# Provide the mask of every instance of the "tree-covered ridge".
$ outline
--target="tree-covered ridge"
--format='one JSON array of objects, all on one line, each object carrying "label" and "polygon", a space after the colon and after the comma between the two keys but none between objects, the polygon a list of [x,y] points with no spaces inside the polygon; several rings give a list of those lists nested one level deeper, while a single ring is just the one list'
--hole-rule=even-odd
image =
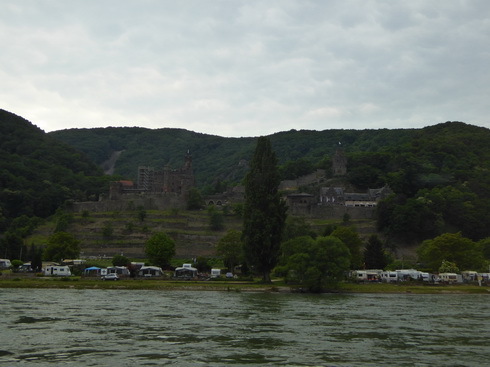
[{"label": "tree-covered ridge", "polygon": [[[278,160],[281,179],[293,179],[312,172],[317,168],[327,169],[327,177],[331,177],[331,159],[337,148],[342,147],[347,157],[347,176],[342,178],[339,184],[359,191],[388,185],[396,193],[378,207],[378,228],[396,241],[418,242],[448,231],[461,231],[467,237],[475,240],[489,236],[490,204],[490,130],[459,122],[447,122],[421,129],[339,130],[312,131],[306,130],[293,130],[274,134],[269,137]],[[116,164],[116,173],[128,178],[134,178],[138,165],[149,165],[160,167],[166,164],[176,168],[180,167],[184,152],[190,150],[194,158],[193,163],[198,186],[203,191],[209,192],[209,188],[224,188],[223,183],[240,183],[247,172],[247,165],[242,163],[251,159],[257,138],[226,138],[176,129],[107,128],[95,129],[67,130],[51,133],[56,137],[89,154],[99,151],[96,161],[101,162],[114,151],[125,150]],[[311,188],[311,193],[316,194],[318,188]]]},{"label": "tree-covered ridge", "polygon": [[488,225],[490,218],[490,150],[488,144],[490,140],[490,130],[456,122],[452,122],[421,129],[410,143],[400,151],[393,155],[396,163],[388,173],[386,181],[395,192],[393,196],[381,204],[378,209],[378,227],[392,236],[415,241],[421,241],[448,232],[461,231],[465,237],[477,240],[490,236]]},{"label": "tree-covered ridge", "polygon": [[0,228],[6,228],[14,218],[24,215],[29,216],[45,217],[54,213],[59,206],[69,199],[78,200],[85,200],[95,197],[103,188],[103,184],[106,179],[102,175],[101,169],[91,161],[87,157],[70,146],[57,140],[26,120],[7,111],[0,110],[0,215],[1,223]]},{"label": "tree-covered ridge", "polygon": [[[242,180],[246,172],[246,166],[242,163],[251,159],[257,138],[227,138],[179,129],[164,128],[160,129],[128,128],[109,128],[60,130],[49,134],[85,153],[99,165],[109,158],[113,152],[123,151],[116,164],[114,173],[134,180],[139,165],[148,165],[156,167],[162,167],[167,164],[176,169],[183,164],[183,155],[189,150],[194,157],[193,164],[198,187],[214,186],[218,180],[236,183]],[[290,164],[283,172],[290,174],[294,172],[302,174],[317,168],[326,168],[329,164],[328,158],[334,153],[339,142],[350,152],[376,152],[406,144],[415,133],[415,130],[393,130],[384,129],[359,131],[353,130],[326,130],[322,131],[294,130],[274,134],[270,136],[273,149],[277,152],[279,164],[284,166]],[[292,178],[284,174],[283,179]]]},{"label": "tree-covered ridge", "polygon": [[85,153],[97,164],[101,164],[110,157],[113,152],[123,151],[116,163],[114,173],[129,179],[135,179],[138,165],[146,165],[161,168],[168,164],[173,168],[180,168],[183,163],[183,156],[189,150],[194,158],[193,162],[194,172],[200,186],[211,183],[217,178],[230,181],[240,181],[245,173],[245,168],[239,168],[239,162],[243,159],[249,159],[253,151],[253,138],[234,139],[197,133],[182,129],[171,129],[119,128],[107,127],[109,128],[85,129],[71,129],[49,133],[54,137],[68,144]]}]

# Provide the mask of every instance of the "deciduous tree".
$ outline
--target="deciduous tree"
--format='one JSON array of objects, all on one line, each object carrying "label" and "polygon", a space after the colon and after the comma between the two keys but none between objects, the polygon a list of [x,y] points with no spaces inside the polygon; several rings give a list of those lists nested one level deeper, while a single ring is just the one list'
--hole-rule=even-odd
[{"label": "deciduous tree", "polygon": [[359,235],[353,227],[341,226],[332,231],[331,235],[340,239],[348,248],[350,252],[351,256],[351,269],[358,269],[362,267],[363,258],[361,253],[362,241],[359,236]]},{"label": "deciduous tree", "polygon": [[460,232],[457,233],[446,233],[431,240],[424,241],[417,251],[420,261],[433,270],[438,270],[444,260],[455,263],[458,268],[462,270],[480,270],[484,265],[483,251],[481,245],[472,241],[473,240],[463,237]]},{"label": "deciduous tree", "polygon": [[318,292],[329,286],[334,286],[344,277],[344,273],[349,269],[350,261],[350,253],[348,248],[341,240],[336,237],[331,236],[325,237],[319,237],[316,239],[307,236],[303,237],[298,237],[283,243],[282,248],[281,266],[278,266],[278,270],[284,274],[287,282],[303,285],[313,292]]},{"label": "deciduous tree", "polygon": [[78,257],[80,252],[80,241],[76,239],[74,235],[64,232],[57,232],[49,237],[46,245],[44,249],[43,257],[45,260],[49,260],[59,262],[64,259],[73,259]]},{"label": "deciduous tree", "polygon": [[235,266],[239,264],[243,261],[243,244],[241,239],[242,233],[236,230],[229,230],[218,242],[216,250],[217,254],[221,257],[225,266],[231,271],[232,271]]},{"label": "deciduous tree", "polygon": [[147,256],[149,261],[154,265],[162,267],[162,268],[168,265],[171,259],[175,254],[175,244],[173,240],[165,233],[161,232],[157,232],[151,236],[148,240],[145,245],[145,252]]}]

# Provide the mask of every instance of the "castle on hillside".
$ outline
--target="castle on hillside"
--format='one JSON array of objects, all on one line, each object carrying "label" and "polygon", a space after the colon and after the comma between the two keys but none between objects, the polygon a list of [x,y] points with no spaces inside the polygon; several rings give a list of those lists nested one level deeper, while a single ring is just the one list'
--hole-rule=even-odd
[{"label": "castle on hillside", "polygon": [[189,193],[191,188],[195,187],[195,181],[192,164],[192,157],[188,151],[184,159],[184,165],[179,169],[173,169],[166,165],[162,170],[158,170],[152,167],[146,166],[138,166],[137,179],[136,183],[132,181],[128,180],[115,181],[110,183],[109,195],[104,195],[99,198],[99,201],[73,203],[73,210],[77,212],[86,211],[93,212],[118,211],[129,210],[140,207],[150,210],[164,210],[172,208],[182,209],[186,208]]},{"label": "castle on hillside", "polygon": [[135,184],[131,181],[117,181],[111,183],[109,197],[110,200],[116,200],[121,199],[122,195],[129,194],[151,194],[172,193],[186,198],[190,189],[195,186],[195,180],[192,167],[192,157],[188,151],[185,157],[185,161],[183,167],[179,169],[172,169],[167,165],[161,170],[157,170],[149,166],[138,166],[137,183]]}]

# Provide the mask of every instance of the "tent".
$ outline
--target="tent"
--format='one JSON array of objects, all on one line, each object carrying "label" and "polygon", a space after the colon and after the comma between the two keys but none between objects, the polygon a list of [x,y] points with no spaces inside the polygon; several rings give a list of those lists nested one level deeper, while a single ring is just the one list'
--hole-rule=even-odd
[{"label": "tent", "polygon": [[185,266],[176,268],[174,273],[174,277],[184,279],[190,279],[196,277],[197,275],[198,270],[196,268],[192,267],[188,264],[184,264],[184,265]]},{"label": "tent", "polygon": [[93,267],[86,268],[84,271],[84,276],[99,276],[101,272],[101,268],[93,266]]},{"label": "tent", "polygon": [[157,276],[161,276],[163,275],[163,271],[160,267],[150,266],[142,266],[138,272],[138,276],[151,277]]}]

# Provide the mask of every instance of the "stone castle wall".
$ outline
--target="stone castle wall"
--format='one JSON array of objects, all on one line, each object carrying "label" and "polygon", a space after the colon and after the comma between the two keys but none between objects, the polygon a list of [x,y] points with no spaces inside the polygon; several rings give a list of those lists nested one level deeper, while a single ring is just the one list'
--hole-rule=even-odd
[{"label": "stone castle wall", "polygon": [[324,219],[335,219],[342,218],[345,214],[349,215],[351,219],[376,219],[376,207],[350,207],[338,205],[339,206],[326,206],[311,204],[313,205],[303,205],[297,204],[293,206],[289,206],[289,214],[296,216],[303,216],[311,218]]},{"label": "stone castle wall", "polygon": [[95,202],[79,202],[73,203],[72,208],[73,212],[81,212],[85,211],[94,212],[101,212],[118,211],[133,210],[139,207],[142,207],[146,210],[167,210],[172,208],[185,209],[185,202],[180,195],[173,193],[154,193],[148,194],[145,193],[141,194],[125,194],[116,200],[103,200]]}]

